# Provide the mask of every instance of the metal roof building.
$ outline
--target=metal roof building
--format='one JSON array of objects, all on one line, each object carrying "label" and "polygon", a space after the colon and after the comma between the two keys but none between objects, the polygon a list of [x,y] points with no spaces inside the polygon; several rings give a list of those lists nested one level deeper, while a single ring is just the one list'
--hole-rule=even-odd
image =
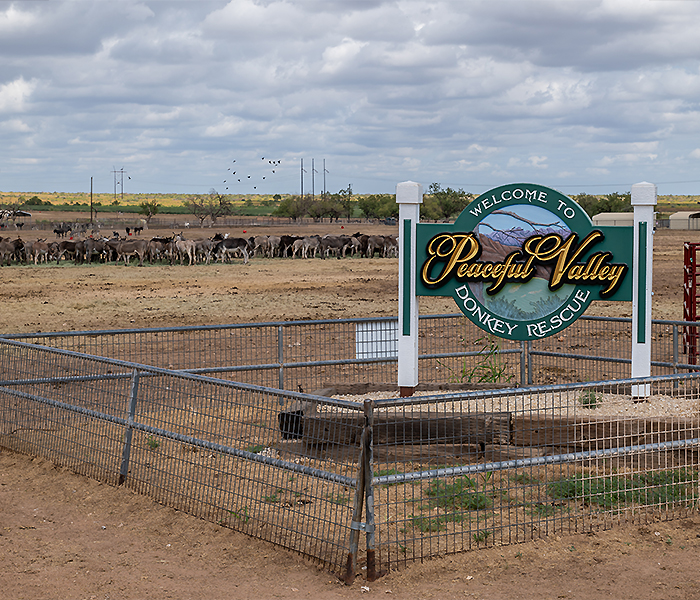
[{"label": "metal roof building", "polygon": [[700,230],[700,211],[679,211],[669,216],[669,229],[692,230]]}]

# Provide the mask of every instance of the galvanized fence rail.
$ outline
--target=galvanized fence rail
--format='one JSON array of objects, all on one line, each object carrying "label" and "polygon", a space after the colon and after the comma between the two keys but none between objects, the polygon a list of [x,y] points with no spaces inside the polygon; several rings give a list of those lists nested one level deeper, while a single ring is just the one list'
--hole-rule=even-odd
[{"label": "galvanized fence rail", "polygon": [[[465,318],[453,315],[421,319],[421,378],[450,384],[498,376],[510,389],[452,392],[400,399],[378,391],[347,400],[298,392],[348,382],[392,383],[395,374],[394,321],[387,319],[306,322],[14,336],[23,340],[0,339],[0,445],[19,452],[40,455],[83,474],[117,485],[126,485],[165,504],[302,553],[349,581],[365,565],[368,578],[411,561],[470,548],[526,541],[556,531],[587,531],[623,522],[670,516],[699,508],[700,374],[680,360],[684,322],[655,322],[654,369],[673,374],[632,381],[613,375],[613,380],[522,388],[518,383],[559,377],[563,380],[626,372],[629,321],[588,318],[561,336],[530,345],[500,344],[471,329]],[[653,394],[647,402],[631,397],[632,385],[649,381]]]},{"label": "galvanized fence rail", "polygon": [[632,380],[461,393],[405,399],[374,399],[373,408],[374,435],[372,473],[372,493],[375,566],[377,572],[429,557],[475,548],[523,542],[558,532],[587,532],[623,523],[644,522],[658,518],[670,519],[699,509],[700,496],[700,373],[648,378],[653,395],[645,402],[631,396]]},{"label": "galvanized fence rail", "polygon": [[[213,374],[224,379],[294,391],[313,391],[344,384],[368,383],[393,388],[397,379],[397,318],[392,318],[276,322],[270,323],[3,335],[7,338],[174,370]],[[560,334],[531,343],[508,341],[486,335],[462,315],[421,315],[419,337],[419,380],[436,386],[447,384],[498,383],[508,385],[539,385],[555,383],[609,380],[628,377],[630,372],[631,318],[583,317]],[[699,367],[688,362],[683,332],[700,325],[693,322],[653,320],[652,325],[652,375],[659,375],[692,371]]]},{"label": "galvanized fence rail", "polygon": [[299,419],[308,407],[333,417],[345,431],[352,432],[363,405],[226,381],[7,340],[0,341],[0,446],[22,453],[43,456],[78,473],[115,485],[124,485],[169,506],[296,551],[315,560],[339,574],[345,569],[352,535],[352,492],[356,486],[358,445],[336,446],[334,456],[320,456],[308,427],[303,441],[298,431]]}]

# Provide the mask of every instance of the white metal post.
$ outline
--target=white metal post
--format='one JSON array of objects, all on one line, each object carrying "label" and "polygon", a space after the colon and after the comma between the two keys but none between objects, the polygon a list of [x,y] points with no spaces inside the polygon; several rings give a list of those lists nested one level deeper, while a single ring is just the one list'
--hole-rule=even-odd
[{"label": "white metal post", "polygon": [[420,205],[423,199],[423,186],[418,183],[408,181],[397,184],[396,193],[396,201],[399,206],[399,285],[398,370],[398,384],[401,397],[412,396],[418,383],[418,303],[416,295],[416,227],[420,217]]},{"label": "white metal post", "polygon": [[[632,318],[632,332],[631,377],[647,377],[651,375],[651,325],[654,209],[657,203],[657,186],[647,182],[632,185],[631,194],[631,203],[634,209],[634,243]],[[632,386],[632,397],[645,398],[650,395],[650,384]]]}]

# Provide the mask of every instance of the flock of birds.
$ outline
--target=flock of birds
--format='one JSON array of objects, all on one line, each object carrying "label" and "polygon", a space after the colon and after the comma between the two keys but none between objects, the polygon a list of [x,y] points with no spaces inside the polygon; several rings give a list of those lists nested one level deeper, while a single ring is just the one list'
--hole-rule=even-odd
[{"label": "flock of birds", "polygon": [[[236,160],[232,160],[232,166],[228,168],[229,173],[222,183],[231,185],[235,182],[242,183],[240,182],[245,182],[253,177],[251,174],[238,176],[238,170],[232,170],[240,168],[235,166]],[[275,174],[277,169],[281,165],[281,160],[273,160],[267,159],[268,164],[264,167],[269,170],[271,174]],[[270,174],[266,170],[266,175],[262,176],[262,180],[266,180]],[[257,186],[253,186],[253,190],[257,190]],[[266,159],[263,157],[260,159],[264,162]],[[229,190],[228,186],[224,189]]]}]

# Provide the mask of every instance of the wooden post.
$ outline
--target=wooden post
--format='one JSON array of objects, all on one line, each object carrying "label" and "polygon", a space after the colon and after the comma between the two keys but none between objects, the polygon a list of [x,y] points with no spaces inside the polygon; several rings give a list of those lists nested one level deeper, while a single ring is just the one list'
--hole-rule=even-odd
[{"label": "wooden post", "polygon": [[423,197],[423,188],[421,184],[408,181],[397,184],[396,201],[399,206],[399,315],[398,346],[398,384],[401,397],[412,396],[418,383],[418,303],[416,295],[416,226],[420,218],[420,207]]}]

